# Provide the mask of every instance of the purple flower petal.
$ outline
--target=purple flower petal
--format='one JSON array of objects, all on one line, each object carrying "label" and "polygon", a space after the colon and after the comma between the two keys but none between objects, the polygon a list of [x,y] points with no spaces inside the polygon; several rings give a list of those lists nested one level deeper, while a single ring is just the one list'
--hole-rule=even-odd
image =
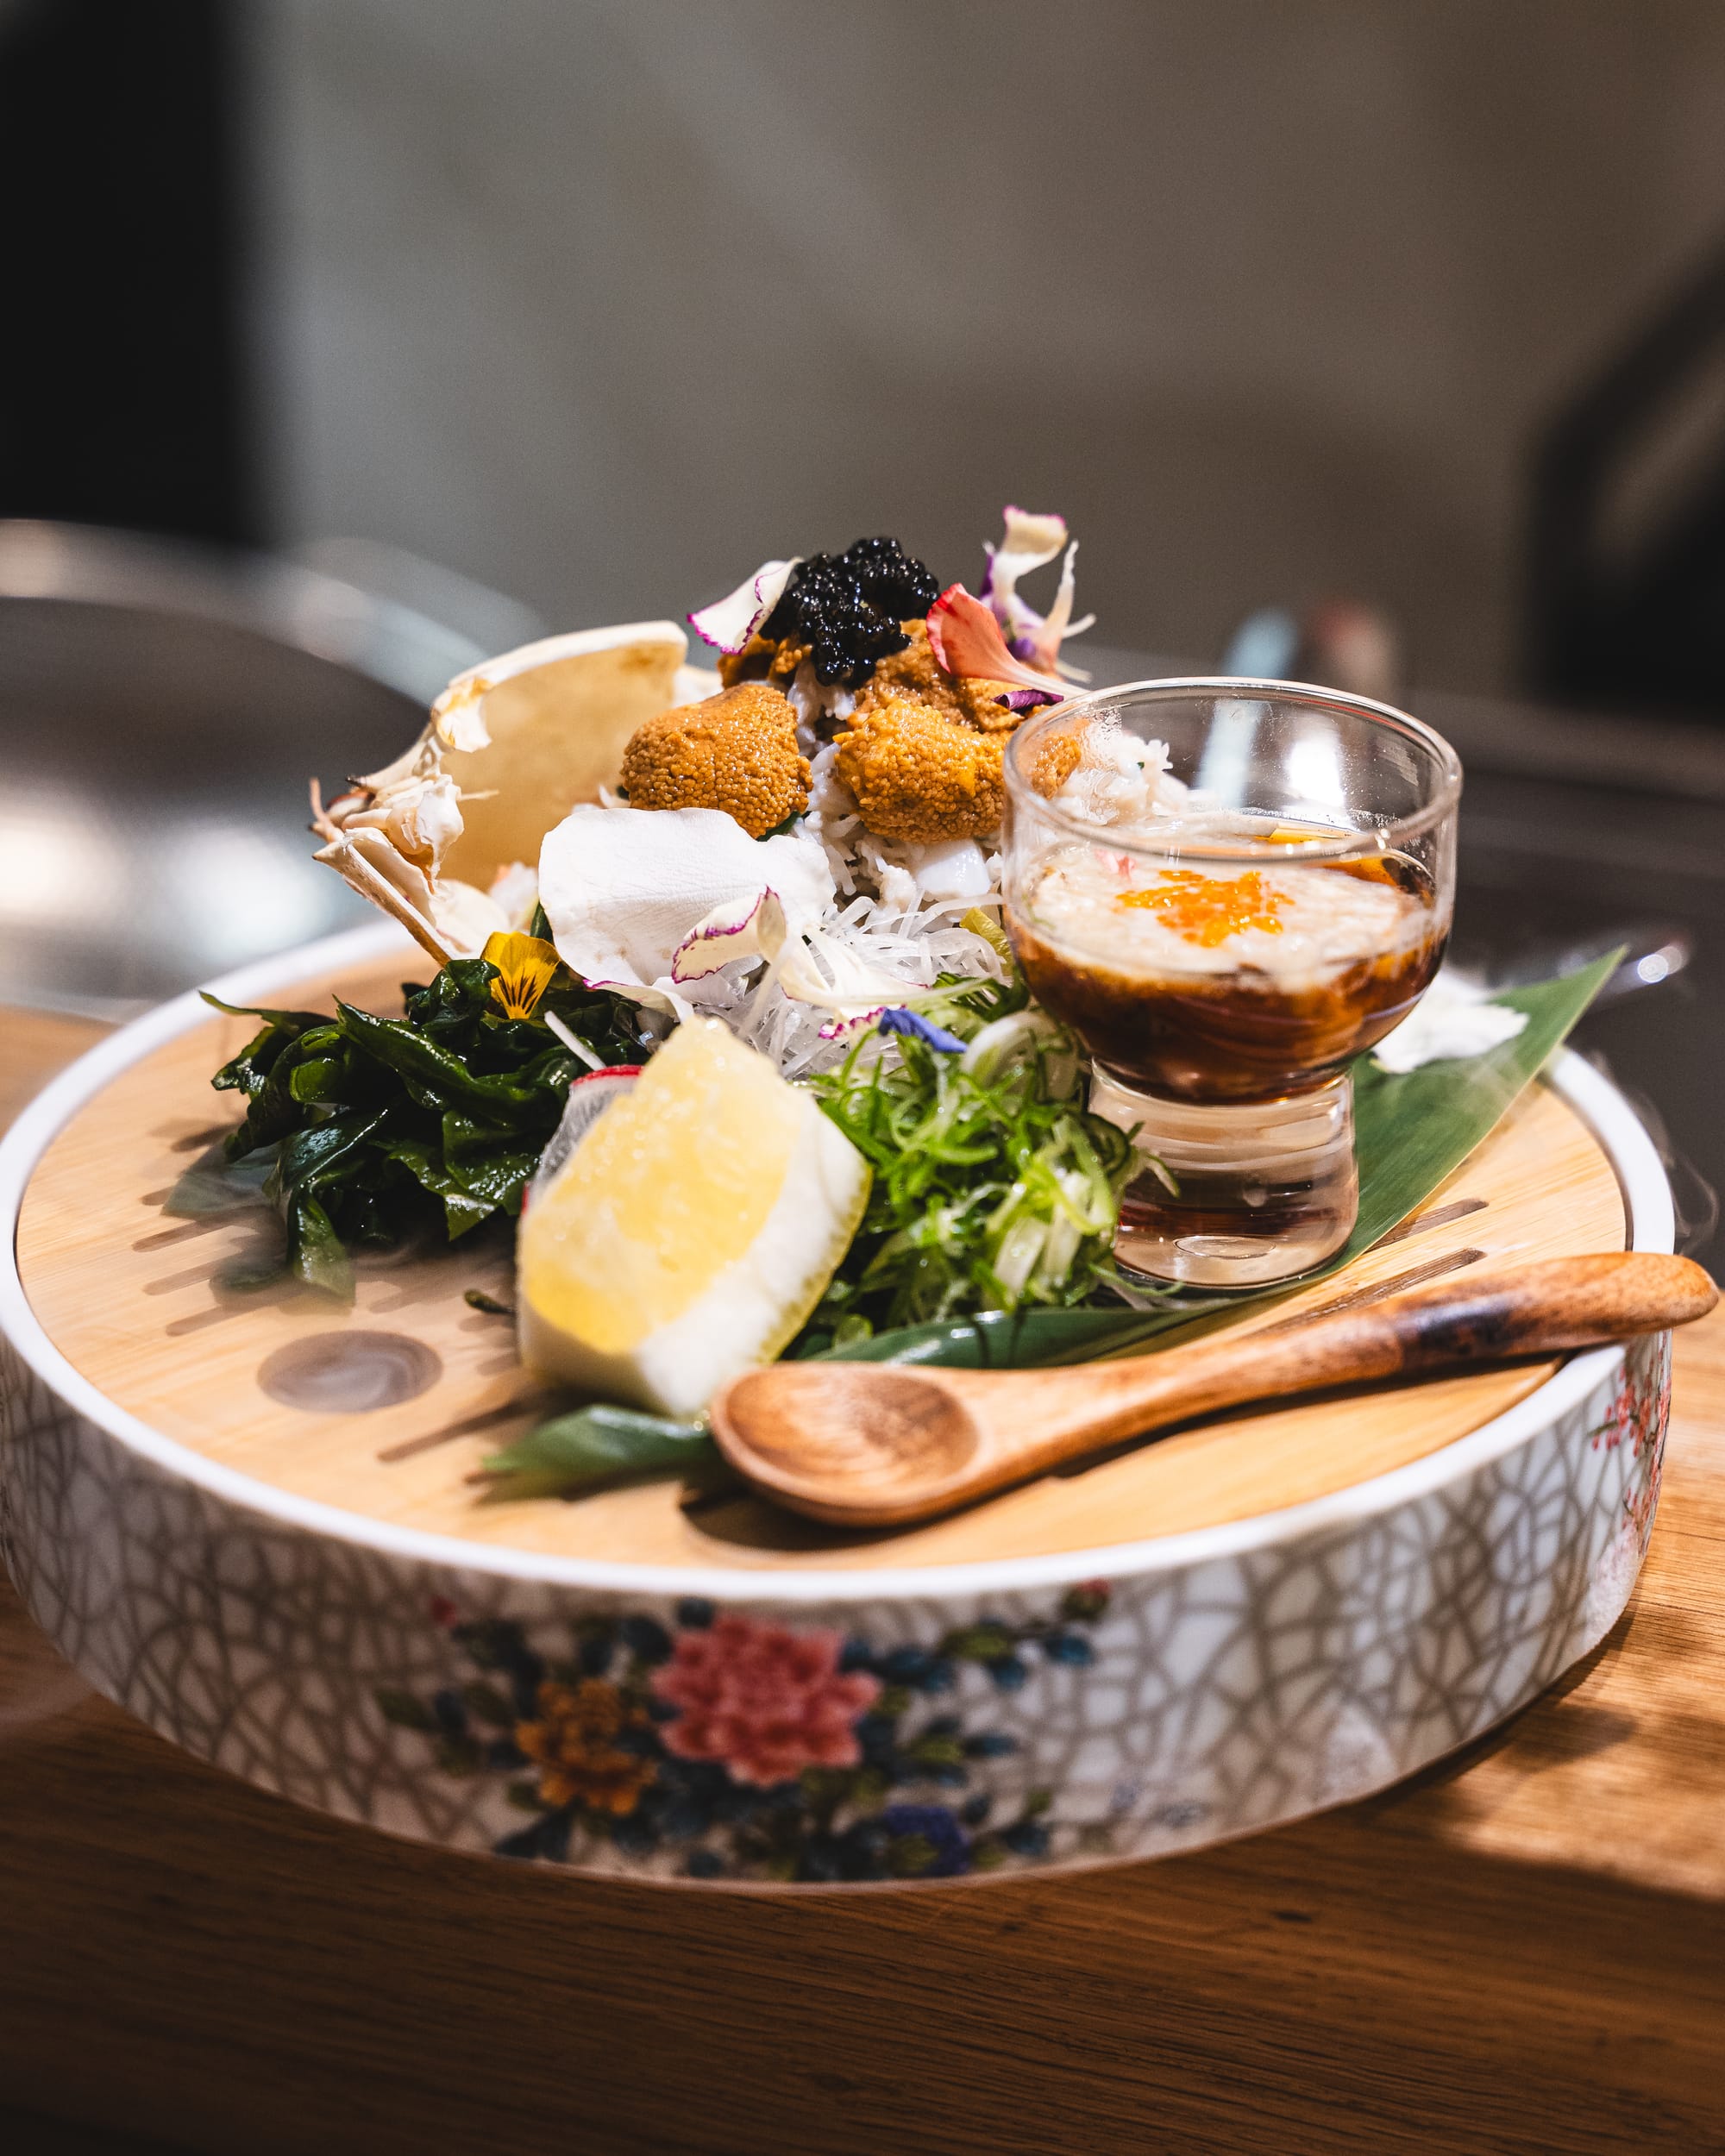
[{"label": "purple flower petal", "polygon": [[905,1006],[895,1006],[883,1010],[877,1021],[879,1031],[884,1035],[900,1035],[917,1038],[940,1053],[963,1053],[966,1044],[952,1033]]}]

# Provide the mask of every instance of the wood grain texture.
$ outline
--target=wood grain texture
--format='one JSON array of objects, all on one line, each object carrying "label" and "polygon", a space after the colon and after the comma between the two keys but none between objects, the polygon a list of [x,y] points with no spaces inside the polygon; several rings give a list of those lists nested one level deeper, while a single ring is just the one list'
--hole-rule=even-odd
[{"label": "wood grain texture", "polygon": [[98,1020],[55,1012],[0,1007],[0,1129],[3,1129],[58,1070],[107,1035],[111,1029]]},{"label": "wood grain texture", "polygon": [[304,1813],[186,1758],[91,1694],[0,1594],[0,2102],[58,2120],[213,2156],[580,2151],[582,2156],[1621,2156],[1725,2150],[1716,2037],[1725,1993],[1725,1313],[1680,1334],[1665,1498],[1636,1601],[1597,1656],[1484,1747],[1380,1799],[1226,1848],[1109,1872],[912,1892],[774,1899],[604,1883],[446,1854]]},{"label": "wood grain texture", "polygon": [[[1401,1395],[1390,1416],[1370,1395],[1239,1413],[1072,1472],[1051,1474],[965,1513],[890,1535],[857,1538],[796,1518],[747,1494],[727,1498],[666,1479],[593,1493],[577,1502],[487,1501],[471,1480],[484,1457],[529,1426],[547,1405],[517,1364],[511,1326],[466,1305],[468,1288],[510,1298],[506,1237],[480,1238],[412,1262],[363,1260],[353,1311],[303,1288],[242,1293],[221,1286],[221,1268],[254,1249],[269,1225],[260,1214],[176,1221],[161,1206],[177,1175],[235,1114],[232,1098],[209,1091],[210,1073],[248,1036],[246,1021],[214,1015],[126,1073],[60,1132],[33,1176],[19,1232],[20,1267],[34,1309],[58,1347],[110,1398],[168,1436],[270,1484],[378,1520],[495,1545],[624,1563],[850,1568],[963,1562],[1102,1545],[1238,1519],[1319,1496],[1427,1455],[1526,1397],[1554,1363],[1458,1375]],[[1512,1262],[1622,1247],[1625,1219],[1614,1171],[1581,1120],[1551,1092],[1536,1087],[1423,1209],[1433,1224],[1241,1322],[1239,1336],[1462,1257]],[[354,1331],[380,1331],[432,1348],[441,1367],[436,1382],[413,1398],[363,1413],[316,1413],[267,1395],[258,1376],[268,1357],[339,1345]],[[393,1006],[398,965],[342,977],[341,993],[374,1009]],[[329,1004],[327,979],[284,994],[283,1001]]]}]

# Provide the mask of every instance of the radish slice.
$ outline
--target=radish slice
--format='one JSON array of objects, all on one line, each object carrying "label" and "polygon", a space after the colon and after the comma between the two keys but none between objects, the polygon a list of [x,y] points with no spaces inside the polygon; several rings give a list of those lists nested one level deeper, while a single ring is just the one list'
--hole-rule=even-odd
[{"label": "radish slice", "polygon": [[670,977],[680,985],[707,977],[735,958],[777,960],[785,946],[787,927],[783,907],[776,893],[769,887],[762,890],[744,910],[721,903],[693,927],[673,955]]},{"label": "radish slice", "polygon": [[596,1121],[612,1102],[633,1088],[643,1066],[618,1066],[588,1073],[572,1081],[565,1111],[540,1160],[539,1165],[523,1200],[523,1213],[549,1187]]},{"label": "radish slice", "polygon": [[756,630],[776,606],[800,557],[768,561],[726,597],[687,617],[704,641],[731,655],[742,652]]}]

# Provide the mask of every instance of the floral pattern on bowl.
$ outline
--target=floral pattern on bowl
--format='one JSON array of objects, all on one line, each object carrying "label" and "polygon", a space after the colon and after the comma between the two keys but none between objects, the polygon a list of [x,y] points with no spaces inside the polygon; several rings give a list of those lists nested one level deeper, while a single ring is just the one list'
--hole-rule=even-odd
[{"label": "floral pattern on bowl", "polygon": [[1646,1554],[1662,1482],[1665,1435],[1668,1423],[1672,1393],[1672,1370],[1669,1355],[1650,1358],[1642,1343],[1626,1356],[1620,1383],[1603,1420],[1590,1432],[1592,1448],[1614,1451],[1628,1441],[1634,1469],[1628,1475],[1622,1507],[1635,1543],[1637,1561]]},{"label": "floral pattern on bowl", "polygon": [[436,1772],[499,1778],[527,1822],[494,1844],[501,1856],[581,1863],[605,1843],[635,1858],[674,1849],[689,1878],[823,1883],[950,1877],[1044,1858],[1051,1849],[1051,1792],[1018,1785],[1011,1764],[1019,1739],[988,1724],[990,1698],[1020,1689],[1035,1659],[1083,1668],[1094,1657],[1089,1633],[1108,1608],[1107,1586],[1094,1582],[1067,1589],[1052,1616],[1015,1623],[988,1619],[945,1632],[931,1646],[873,1647],[865,1637],[825,1627],[794,1627],[686,1598],[670,1629],[650,1615],[579,1617],[562,1637],[535,1644],[519,1622],[464,1619],[444,1600],[430,1609],[474,1674],[426,1699],[399,1689],[380,1689],[376,1702],[386,1720],[426,1735]]}]

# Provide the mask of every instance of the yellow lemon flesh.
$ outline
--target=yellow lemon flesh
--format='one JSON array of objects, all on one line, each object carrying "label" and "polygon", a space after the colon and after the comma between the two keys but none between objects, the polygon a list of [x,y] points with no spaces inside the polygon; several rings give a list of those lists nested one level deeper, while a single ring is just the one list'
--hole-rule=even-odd
[{"label": "yellow lemon flesh", "polygon": [[724,1381],[780,1353],[813,1309],[854,1236],[868,1199],[870,1169],[809,1095],[783,1081],[769,1062],[713,1019],[689,1019],[657,1051],[631,1092],[606,1109],[522,1221],[518,1297],[523,1358],[530,1369],[599,1396],[641,1403],[675,1415],[697,1413]]}]

